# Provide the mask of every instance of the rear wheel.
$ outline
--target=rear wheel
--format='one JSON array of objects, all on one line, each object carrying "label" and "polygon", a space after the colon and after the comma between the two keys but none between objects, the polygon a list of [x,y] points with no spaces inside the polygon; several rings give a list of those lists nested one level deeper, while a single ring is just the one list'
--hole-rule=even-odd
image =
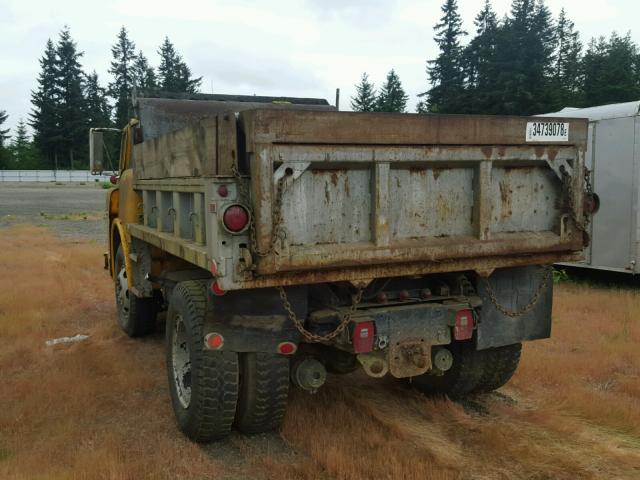
[{"label": "rear wheel", "polygon": [[521,355],[522,343],[483,350],[479,352],[483,358],[483,373],[474,391],[480,393],[488,393],[501,387],[509,381],[517,369]]},{"label": "rear wheel", "polygon": [[240,391],[235,422],[237,429],[245,433],[259,433],[274,430],[280,426],[286,410],[289,385],[289,359],[281,355],[266,353],[242,353],[240,357]]},{"label": "rear wheel", "polygon": [[441,375],[425,374],[412,378],[411,382],[417,389],[425,393],[436,394],[445,394],[452,398],[458,398],[470,393],[476,388],[484,372],[483,365],[483,360],[480,354],[475,348],[472,342],[459,342],[448,345],[447,348],[451,351],[453,358],[452,367]]},{"label": "rear wheel", "polygon": [[219,439],[228,435],[233,423],[238,395],[238,355],[234,352],[214,352],[205,350],[203,328],[207,306],[207,292],[204,283],[196,281],[186,281],[178,284],[174,289],[167,314],[166,337],[166,360],[170,394],[173,408],[178,424],[183,433],[191,439],[198,442],[205,442]]},{"label": "rear wheel", "polygon": [[128,288],[128,282],[122,246],[119,246],[115,258],[115,293],[118,316],[118,323],[122,330],[130,337],[136,337],[145,335],[153,332],[155,328],[156,317],[158,309],[157,302],[154,298],[140,298],[134,295]]}]

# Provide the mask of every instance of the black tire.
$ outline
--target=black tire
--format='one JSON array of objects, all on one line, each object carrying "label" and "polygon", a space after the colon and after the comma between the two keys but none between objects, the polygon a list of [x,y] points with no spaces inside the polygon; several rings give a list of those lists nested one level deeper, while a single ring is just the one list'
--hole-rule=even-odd
[{"label": "black tire", "polygon": [[152,333],[155,329],[157,311],[158,313],[157,303],[154,298],[140,298],[131,293],[125,285],[127,276],[126,272],[122,247],[119,246],[116,253],[115,262],[115,294],[119,327],[130,337],[139,337]]},{"label": "black tire", "polygon": [[266,353],[242,353],[240,357],[240,390],[235,423],[237,430],[246,433],[260,433],[274,430],[280,427],[286,410],[289,386],[289,359],[281,355]]},{"label": "black tire", "polygon": [[501,387],[509,381],[517,369],[521,355],[522,343],[516,344],[479,351],[483,358],[484,370],[479,382],[474,391],[478,393],[488,393]]},{"label": "black tire", "polygon": [[457,399],[471,393],[477,386],[484,371],[482,357],[476,349],[472,341],[466,342],[457,342],[446,346],[451,352],[453,356],[453,363],[450,369],[440,375],[425,374],[411,379],[412,384],[419,390],[425,393],[434,394],[445,394],[451,398]]},{"label": "black tire", "polygon": [[178,284],[172,294],[166,320],[166,359],[171,401],[179,428],[188,437],[197,442],[207,442],[223,438],[229,434],[234,420],[238,395],[238,355],[234,352],[222,352],[209,351],[204,348],[204,336],[203,327],[207,309],[207,290],[202,281],[186,281]]}]

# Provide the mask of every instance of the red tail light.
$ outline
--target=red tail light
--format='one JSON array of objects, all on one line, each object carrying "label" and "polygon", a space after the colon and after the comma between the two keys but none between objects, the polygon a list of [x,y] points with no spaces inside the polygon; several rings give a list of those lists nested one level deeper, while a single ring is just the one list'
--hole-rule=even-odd
[{"label": "red tail light", "polygon": [[283,355],[290,355],[294,354],[297,350],[297,346],[295,343],[291,342],[282,342],[278,345],[277,349],[279,353]]},{"label": "red tail light", "polygon": [[454,330],[454,338],[457,340],[464,340],[472,338],[473,333],[474,323],[473,312],[468,309],[463,310],[459,310],[456,314]]},{"label": "red tail light", "polygon": [[373,321],[368,321],[366,322],[361,322],[356,324],[353,331],[352,342],[355,353],[363,353],[372,352],[375,334],[375,327]]},{"label": "red tail light", "polygon": [[227,207],[224,211],[222,218],[223,223],[226,229],[231,233],[241,233],[246,229],[249,223],[249,212],[244,206],[236,204]]},{"label": "red tail light", "polygon": [[205,336],[205,345],[208,349],[217,350],[221,349],[224,344],[224,339],[222,335],[218,333],[210,333]]}]

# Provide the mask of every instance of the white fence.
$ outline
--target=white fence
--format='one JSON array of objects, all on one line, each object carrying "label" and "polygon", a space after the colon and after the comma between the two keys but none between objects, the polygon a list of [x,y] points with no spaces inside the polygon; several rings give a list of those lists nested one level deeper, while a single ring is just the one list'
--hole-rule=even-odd
[{"label": "white fence", "polygon": [[53,182],[74,183],[83,182],[87,183],[92,182],[99,182],[104,181],[108,182],[112,172],[105,172],[101,175],[92,175],[89,171],[75,170],[0,170],[0,182]]}]

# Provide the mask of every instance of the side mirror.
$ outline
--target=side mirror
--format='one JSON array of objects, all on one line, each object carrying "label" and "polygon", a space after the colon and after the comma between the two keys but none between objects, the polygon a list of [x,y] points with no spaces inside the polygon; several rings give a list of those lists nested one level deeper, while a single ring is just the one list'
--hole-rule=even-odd
[{"label": "side mirror", "polygon": [[96,129],[89,129],[89,145],[90,167],[91,174],[96,175],[102,174],[104,167],[104,136],[103,132]]}]

